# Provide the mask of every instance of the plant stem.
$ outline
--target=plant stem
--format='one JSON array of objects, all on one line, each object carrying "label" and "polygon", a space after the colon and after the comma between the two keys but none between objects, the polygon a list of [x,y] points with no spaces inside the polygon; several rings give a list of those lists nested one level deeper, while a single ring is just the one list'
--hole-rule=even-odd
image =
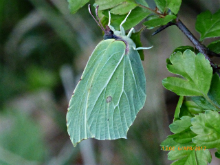
[{"label": "plant stem", "polygon": [[182,22],[181,20],[177,18],[175,25],[182,31],[193,44],[196,48],[197,49],[203,54],[204,54],[205,58],[209,60],[210,62],[211,60],[207,53],[207,48],[196,39],[195,37]]},{"label": "plant stem", "polygon": [[182,22],[181,20],[177,18],[175,24],[187,37],[199,51],[200,52],[205,56],[205,58],[209,60],[214,72],[216,72],[220,75],[218,71],[218,67],[212,62],[209,56],[212,55],[210,56],[215,56],[220,57],[220,55],[215,53],[211,51],[205,46],[199,42],[196,38],[188,29]]},{"label": "plant stem", "polygon": [[157,34],[165,29],[170,26],[175,25],[176,24],[172,22],[168,22],[166,25],[160,26],[153,34],[152,32],[152,36]]},{"label": "plant stem", "polygon": [[[176,22],[170,22],[156,30],[152,35],[154,35],[162,31],[168,27],[174,25],[176,25],[187,37],[193,44],[196,48],[200,52],[205,56],[205,58],[209,60],[214,72],[218,73],[219,77],[220,75],[219,70],[220,68],[211,61],[210,56],[213,56],[220,57],[220,54],[218,54],[209,50],[208,48],[201,43],[200,42],[188,29],[182,22],[179,18],[176,18]],[[159,13],[155,10],[152,10],[151,8],[144,6],[140,4],[138,4],[138,6],[146,9],[149,10],[158,15],[162,18],[166,16],[164,15]]]}]

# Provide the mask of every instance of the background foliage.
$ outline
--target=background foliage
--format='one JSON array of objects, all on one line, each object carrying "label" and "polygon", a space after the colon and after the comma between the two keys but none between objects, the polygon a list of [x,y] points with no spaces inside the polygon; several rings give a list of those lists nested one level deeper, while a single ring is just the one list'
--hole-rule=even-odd
[{"label": "background foliage", "polygon": [[[101,141],[92,140],[92,147],[87,146],[92,152],[85,152],[83,145],[73,148],[66,131],[66,124],[65,117],[69,98],[76,84],[86,63],[88,58],[95,46],[102,38],[101,31],[89,14],[86,6],[81,9],[74,15],[69,14],[68,3],[64,0],[18,0],[0,0],[0,7],[0,127],[0,164],[55,164],[59,165],[72,164],[83,164],[89,159],[91,164],[147,164],[171,164],[167,159],[167,152],[162,151],[159,145],[170,133],[168,127],[172,121],[178,98],[175,94],[164,90],[161,83],[163,79],[171,74],[166,71],[166,60],[175,48],[181,45],[191,45],[187,38],[175,27],[171,27],[155,36],[151,36],[152,30],[145,30],[142,37],[144,47],[153,44],[154,48],[145,52],[145,59],[143,63],[147,79],[147,100],[144,109],[138,114],[137,119],[129,131],[127,140]],[[208,9],[213,13],[206,13],[211,18],[218,19],[219,13],[216,13],[220,5],[220,1],[183,0],[179,16],[193,33],[199,38],[199,34],[193,30],[201,25],[196,24],[196,15]],[[197,117],[193,122],[193,128],[198,130],[197,120],[204,120],[205,116],[214,115],[208,112]],[[204,27],[204,31],[199,31],[202,40],[213,35],[213,33],[203,33],[211,28]],[[220,43],[217,41],[209,45],[209,49],[219,52],[215,45]],[[170,152],[168,156],[172,161],[179,158],[174,152]],[[155,6],[154,2],[149,0],[148,3],[151,8]],[[165,5],[159,4],[159,10],[164,11]],[[189,100],[183,105],[193,105],[193,101]],[[219,164],[219,160],[212,159],[212,164]],[[172,12],[176,12],[178,7],[174,6]],[[204,87],[202,92],[207,94],[207,89]],[[195,140],[201,143],[200,139],[196,136]],[[218,76],[212,78],[219,82]],[[134,26],[127,24],[126,29]],[[199,136],[203,136],[203,132],[199,132]],[[204,19],[202,14],[198,19]],[[175,62],[169,70],[175,67]],[[172,133],[178,133],[172,128]],[[210,39],[204,42],[211,43]],[[180,120],[188,120],[186,117]],[[186,153],[190,156],[194,153]],[[217,131],[215,136],[219,137]],[[148,28],[151,29],[151,23]]]}]

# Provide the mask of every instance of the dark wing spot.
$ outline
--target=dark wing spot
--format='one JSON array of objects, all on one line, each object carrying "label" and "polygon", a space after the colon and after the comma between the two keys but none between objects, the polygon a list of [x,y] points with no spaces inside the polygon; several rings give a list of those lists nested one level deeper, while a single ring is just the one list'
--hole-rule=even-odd
[{"label": "dark wing spot", "polygon": [[110,96],[108,96],[106,100],[107,104],[108,103],[112,101],[112,97]]}]

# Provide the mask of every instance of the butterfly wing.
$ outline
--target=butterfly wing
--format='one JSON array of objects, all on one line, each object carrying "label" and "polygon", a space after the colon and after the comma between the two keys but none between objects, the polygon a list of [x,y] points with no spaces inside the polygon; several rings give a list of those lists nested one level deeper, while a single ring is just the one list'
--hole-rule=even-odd
[{"label": "butterfly wing", "polygon": [[126,138],[127,131],[134,120],[137,114],[144,104],[146,97],[146,82],[144,72],[138,52],[132,49],[125,56],[125,50],[126,46],[124,42],[112,39],[108,39],[99,43],[93,52],[83,73],[81,80],[78,84],[70,101],[67,116],[67,125],[70,138],[74,146],[81,141],[88,138],[95,138],[100,140],[111,139]]}]

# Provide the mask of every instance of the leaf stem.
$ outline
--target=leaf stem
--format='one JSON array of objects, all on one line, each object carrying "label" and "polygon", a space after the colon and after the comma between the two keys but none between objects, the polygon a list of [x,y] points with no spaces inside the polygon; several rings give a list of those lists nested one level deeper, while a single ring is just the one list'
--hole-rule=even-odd
[{"label": "leaf stem", "polygon": [[139,7],[144,8],[151,11],[156,14],[160,16],[161,18],[166,17],[164,15],[157,12],[157,11],[143,5],[139,4],[137,4]]},{"label": "leaf stem", "polygon": [[216,108],[220,111],[220,109],[208,96],[203,94],[203,97]]}]

